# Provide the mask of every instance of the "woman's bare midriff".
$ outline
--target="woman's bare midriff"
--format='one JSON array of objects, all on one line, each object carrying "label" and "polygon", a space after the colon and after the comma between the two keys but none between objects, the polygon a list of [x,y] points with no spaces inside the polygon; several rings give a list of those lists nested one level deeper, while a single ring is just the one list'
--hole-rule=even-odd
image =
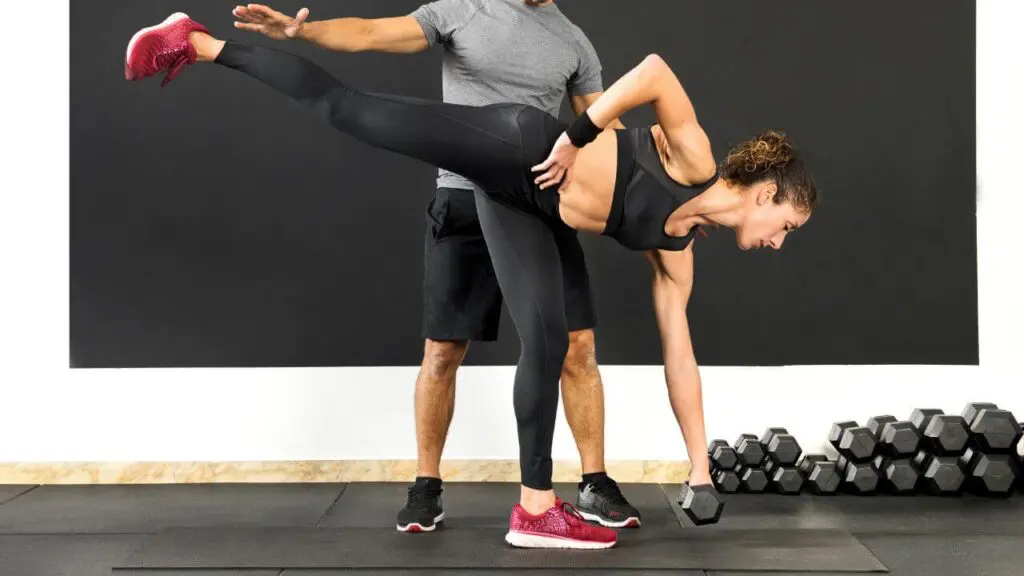
[{"label": "woman's bare midriff", "polygon": [[[573,170],[573,178],[566,190],[560,194],[559,211],[562,220],[573,229],[599,234],[604,231],[611,206],[616,177],[617,163],[617,139],[613,130],[605,130],[591,143],[579,151]],[[559,194],[556,187],[546,189],[553,194]]]}]

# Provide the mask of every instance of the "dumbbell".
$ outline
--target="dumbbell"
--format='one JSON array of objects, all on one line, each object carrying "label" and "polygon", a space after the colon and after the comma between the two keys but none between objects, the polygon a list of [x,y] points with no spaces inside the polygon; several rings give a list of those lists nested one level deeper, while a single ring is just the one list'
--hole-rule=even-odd
[{"label": "dumbbell", "polygon": [[883,416],[876,416],[869,419],[866,426],[873,434],[878,444],[878,452],[894,459],[911,458],[917,453],[921,438],[920,434],[912,423],[908,421],[898,421],[894,416],[885,415]]},{"label": "dumbbell", "polygon": [[911,416],[911,421],[922,436],[922,443],[928,452],[936,455],[947,456],[959,456],[964,450],[970,437],[965,419],[961,416],[944,414],[940,409],[915,409]]},{"label": "dumbbell", "polygon": [[794,495],[800,493],[804,484],[805,479],[801,471],[797,468],[793,466],[783,466],[766,456],[764,467],[765,473],[768,475],[769,485],[774,491],[780,494]]},{"label": "dumbbell", "polygon": [[738,457],[735,450],[724,440],[715,439],[710,443],[708,452],[711,469],[713,483],[718,490],[725,493],[732,493],[738,491],[740,487],[740,479],[735,469],[738,464]]},{"label": "dumbbell", "polygon": [[881,486],[888,492],[896,494],[908,494],[914,492],[920,479],[920,473],[910,458],[893,458],[883,455],[878,455],[872,463],[879,473]]},{"label": "dumbbell", "polygon": [[713,485],[703,485],[692,487],[688,483],[684,483],[678,499],[678,504],[694,524],[700,526],[719,522],[724,507],[724,503]]},{"label": "dumbbell", "polygon": [[[1018,469],[1024,471],[1024,442],[1020,442],[1017,447],[1016,453],[1018,456],[1018,461],[1019,465]],[[1022,492],[1024,492],[1024,474],[1019,475],[1018,489]],[[1024,422],[1018,422],[1019,426],[1024,430]]]},{"label": "dumbbell", "polygon": [[963,409],[962,416],[966,423],[972,443],[978,447],[983,452],[991,454],[999,453],[1008,454],[1014,451],[1022,435],[1021,426],[1010,411],[1002,410],[992,403],[970,403]]},{"label": "dumbbell", "polygon": [[855,462],[841,455],[836,463],[840,473],[841,482],[840,488],[850,493],[864,495],[871,494],[876,491],[880,480],[878,472],[871,461],[863,462]]},{"label": "dumbbell", "polygon": [[739,475],[733,470],[716,470],[712,472],[712,478],[714,486],[722,493],[734,493],[739,491],[742,485]]},{"label": "dumbbell", "polygon": [[880,416],[874,416],[868,419],[865,426],[869,429],[876,440],[880,439],[882,430],[885,424],[890,423],[894,423],[898,421],[896,417],[891,415],[884,415]]},{"label": "dumbbell", "polygon": [[935,495],[950,496],[960,494],[966,478],[959,457],[955,456],[936,456],[922,450],[914,457],[914,464],[921,473],[920,484],[923,490]]},{"label": "dumbbell", "polygon": [[992,497],[1003,496],[1009,496],[1012,492],[1020,473],[1017,464],[1012,454],[987,454],[974,447],[969,447],[960,458],[960,462],[966,474],[965,488],[975,494]]},{"label": "dumbbell", "polygon": [[871,431],[867,427],[859,426],[854,420],[834,423],[829,434],[829,442],[845,460],[860,463],[870,461],[874,455],[877,443]]},{"label": "dumbbell", "polygon": [[768,478],[761,466],[766,454],[763,446],[754,434],[740,434],[733,446],[740,462],[734,470],[740,478],[741,491],[755,493],[763,492],[767,488]]},{"label": "dumbbell", "polygon": [[761,467],[754,466],[754,467],[745,466],[741,464],[736,467],[735,471],[740,481],[740,492],[761,493],[767,489],[769,481],[767,474]]},{"label": "dumbbell", "polygon": [[840,476],[835,462],[828,461],[826,455],[816,454],[810,454],[804,456],[800,463],[799,468],[806,478],[805,486],[813,493],[819,495],[829,495],[837,493],[840,483]]},{"label": "dumbbell", "polygon": [[799,444],[793,436],[784,428],[768,428],[760,439],[760,443],[764,446],[768,458],[775,463],[784,467],[794,467],[802,454],[802,450]]},{"label": "dumbbell", "polygon": [[765,451],[763,446],[755,435],[751,434],[741,434],[733,445],[739,459],[741,465],[748,467],[756,467],[760,465],[765,456]]}]

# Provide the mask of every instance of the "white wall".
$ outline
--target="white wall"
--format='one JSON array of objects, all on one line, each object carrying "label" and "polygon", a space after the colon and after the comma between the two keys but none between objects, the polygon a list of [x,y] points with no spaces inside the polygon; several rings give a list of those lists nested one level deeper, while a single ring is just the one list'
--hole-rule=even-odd
[{"label": "white wall", "polygon": [[[68,371],[68,108],[67,13],[48,12],[47,21],[54,31],[41,41],[34,25],[2,39],[5,53],[18,55],[5,66],[3,98],[5,117],[0,232],[0,461],[362,459],[416,457],[411,416],[414,368],[118,370]],[[784,424],[807,445],[823,439],[833,419],[863,419],[876,412],[905,416],[919,404],[956,411],[968,400],[995,401],[1017,411],[1024,418],[1024,380],[1019,373],[1024,291],[1020,279],[1024,187],[1017,180],[1024,154],[1020,77],[1024,76],[1024,51],[1020,50],[1018,23],[1024,20],[1024,2],[979,0],[978,27],[979,308],[981,367],[868,367],[716,368],[703,370],[709,436],[732,439],[739,433]],[[666,401],[660,367],[605,367],[608,408],[608,459],[684,459],[686,454]],[[447,458],[516,458],[517,452],[511,401],[511,367],[463,369]],[[562,419],[556,433],[555,458],[574,458],[574,445]]]}]

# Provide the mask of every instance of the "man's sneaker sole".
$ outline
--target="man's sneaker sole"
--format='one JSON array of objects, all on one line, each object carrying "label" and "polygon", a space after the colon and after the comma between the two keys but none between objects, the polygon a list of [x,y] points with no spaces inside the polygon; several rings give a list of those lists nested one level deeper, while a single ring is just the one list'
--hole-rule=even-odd
[{"label": "man's sneaker sole", "polygon": [[615,546],[616,542],[602,542],[584,541],[547,535],[514,531],[506,533],[505,541],[513,547],[525,548],[568,549],[606,549]]},{"label": "man's sneaker sole", "polygon": [[637,528],[641,526],[641,522],[639,518],[632,516],[618,522],[610,520],[598,514],[587,512],[579,508],[577,510],[583,518],[591,522],[596,522],[604,527],[613,528]]},{"label": "man's sneaker sole", "polygon": [[444,520],[444,514],[443,512],[433,519],[433,524],[426,526],[415,522],[404,525],[400,524],[396,524],[396,529],[401,532],[414,533],[429,532],[434,531],[438,524]]},{"label": "man's sneaker sole", "polygon": [[190,18],[187,14],[180,12],[176,12],[159,24],[139,30],[131,39],[127,47],[125,63],[125,79],[132,80],[136,79],[130,68],[130,64],[132,60],[132,55],[134,50],[137,45],[148,33],[157,31],[174,24],[180,20]]}]

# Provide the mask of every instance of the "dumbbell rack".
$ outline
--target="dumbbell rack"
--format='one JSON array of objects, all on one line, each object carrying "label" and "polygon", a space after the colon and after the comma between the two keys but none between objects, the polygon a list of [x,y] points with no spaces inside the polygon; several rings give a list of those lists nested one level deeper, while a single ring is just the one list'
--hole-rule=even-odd
[{"label": "dumbbell rack", "polygon": [[1024,455],[1018,445],[1022,437],[1022,425],[1010,411],[1000,409],[995,403],[968,403],[960,415],[946,414],[937,409],[916,409],[904,422],[891,415],[874,416],[861,425],[855,421],[836,422],[829,432],[828,443],[835,451],[835,457],[824,454],[804,454],[797,440],[784,428],[768,428],[761,437],[744,433],[732,444],[720,439],[710,441],[708,451],[714,485],[719,492],[773,493],[793,495],[808,492],[818,495],[845,493],[867,496],[882,493],[905,495],[921,493],[943,496],[958,496],[966,493],[989,497],[1006,497],[1016,490],[1024,490]]}]

